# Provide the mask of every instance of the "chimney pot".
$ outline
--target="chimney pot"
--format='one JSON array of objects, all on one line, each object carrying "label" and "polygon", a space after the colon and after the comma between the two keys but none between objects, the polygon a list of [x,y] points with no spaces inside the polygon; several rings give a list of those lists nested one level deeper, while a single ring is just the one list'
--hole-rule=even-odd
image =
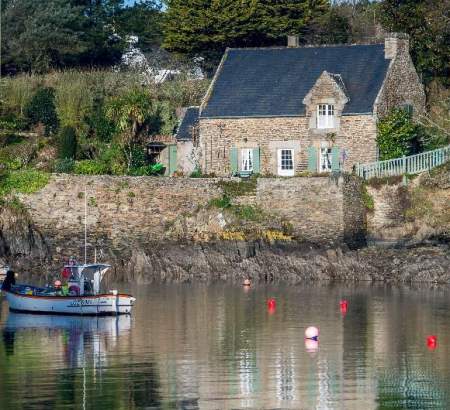
[{"label": "chimney pot", "polygon": [[389,33],[385,38],[385,59],[393,59],[400,52],[404,51],[409,52],[409,35],[405,33]]},{"label": "chimney pot", "polygon": [[297,35],[288,35],[287,40],[287,47],[291,47],[296,48],[294,47],[299,47],[299,36]]}]

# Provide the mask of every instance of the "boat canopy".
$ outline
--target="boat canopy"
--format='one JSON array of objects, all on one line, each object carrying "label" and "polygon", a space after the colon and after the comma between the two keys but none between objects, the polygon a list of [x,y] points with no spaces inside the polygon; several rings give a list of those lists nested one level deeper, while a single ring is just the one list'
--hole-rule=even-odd
[{"label": "boat canopy", "polygon": [[86,281],[92,283],[92,290],[94,294],[98,294],[100,290],[100,284],[104,276],[108,270],[112,266],[107,264],[84,264],[80,265],[76,264],[68,264],[64,266],[64,270],[68,269],[71,275],[79,282],[80,292],[81,296],[85,293],[84,285]]}]

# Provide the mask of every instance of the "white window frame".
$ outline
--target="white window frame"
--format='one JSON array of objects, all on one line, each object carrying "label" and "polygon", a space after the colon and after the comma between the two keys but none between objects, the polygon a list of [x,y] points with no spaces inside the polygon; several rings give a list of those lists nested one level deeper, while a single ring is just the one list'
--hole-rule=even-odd
[{"label": "white window frame", "polygon": [[253,156],[253,149],[249,148],[243,148],[245,149],[241,149],[241,171],[248,172],[253,172],[253,163],[254,165]]},{"label": "white window frame", "polygon": [[329,129],[335,127],[335,110],[333,104],[318,104],[317,107],[317,129]]},{"label": "white window frame", "polygon": [[[278,175],[283,176],[294,176],[295,172],[295,164],[294,149],[290,148],[280,148],[282,149],[278,149]],[[292,168],[283,168],[283,151],[290,151],[291,154]]]},{"label": "white window frame", "polygon": [[[326,146],[324,146],[320,148],[319,155],[319,172],[331,172],[332,170],[332,149]],[[325,168],[323,168],[323,165],[325,165]]]}]

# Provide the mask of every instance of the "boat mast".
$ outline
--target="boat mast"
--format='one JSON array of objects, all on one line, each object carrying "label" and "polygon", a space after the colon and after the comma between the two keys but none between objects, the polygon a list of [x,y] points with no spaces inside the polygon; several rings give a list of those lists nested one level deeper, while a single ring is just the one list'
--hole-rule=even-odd
[{"label": "boat mast", "polygon": [[85,200],[85,206],[84,231],[84,263],[86,266],[87,262],[87,190],[85,186],[84,198]]}]

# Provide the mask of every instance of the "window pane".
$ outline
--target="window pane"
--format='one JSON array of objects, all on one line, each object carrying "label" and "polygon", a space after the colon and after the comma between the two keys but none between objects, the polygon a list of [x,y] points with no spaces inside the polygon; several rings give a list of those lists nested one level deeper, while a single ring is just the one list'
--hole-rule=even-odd
[{"label": "window pane", "polygon": [[334,105],[330,104],[319,104],[318,106],[317,119],[317,127],[320,128],[333,128],[334,126]]},{"label": "window pane", "polygon": [[244,171],[253,171],[253,150],[251,149],[242,149],[241,152],[241,170]]},{"label": "window pane", "polygon": [[331,171],[332,152],[331,148],[321,148],[320,153],[320,170],[323,172],[327,172]]},{"label": "window pane", "polygon": [[292,150],[282,150],[281,153],[281,169],[284,170],[291,170],[293,169],[293,165]]}]

